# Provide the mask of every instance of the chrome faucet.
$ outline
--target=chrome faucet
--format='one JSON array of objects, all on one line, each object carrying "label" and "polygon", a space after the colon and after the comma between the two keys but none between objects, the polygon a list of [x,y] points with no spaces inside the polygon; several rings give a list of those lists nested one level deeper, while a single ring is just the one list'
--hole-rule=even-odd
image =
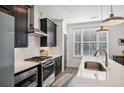
[{"label": "chrome faucet", "polygon": [[96,51],[94,55],[95,57],[99,51],[103,51],[105,55],[105,66],[108,67],[108,59],[107,52],[105,50],[101,49],[100,49]]}]

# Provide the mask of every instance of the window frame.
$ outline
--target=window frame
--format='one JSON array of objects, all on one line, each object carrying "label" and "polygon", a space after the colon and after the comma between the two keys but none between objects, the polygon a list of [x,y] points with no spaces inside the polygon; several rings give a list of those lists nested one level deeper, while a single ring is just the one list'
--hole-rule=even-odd
[{"label": "window frame", "polygon": [[[108,48],[109,50],[108,45],[109,37],[108,39],[109,34],[110,33],[106,32],[106,41],[102,41],[98,40],[98,36],[96,32],[96,41],[94,41],[82,42],[84,41],[83,38],[83,32],[86,30],[95,30],[98,28],[84,28],[86,29],[82,28],[74,28],[72,32],[73,32],[73,40],[72,38],[73,42],[73,57],[90,57],[94,55],[85,55],[83,53],[83,45],[82,44],[86,43],[91,44],[91,42],[96,43],[96,50],[100,49],[99,48],[99,44],[102,43],[106,43],[107,44],[106,47],[107,54],[109,52]],[[76,43],[80,43],[81,45],[81,53],[80,51],[81,54],[80,55],[76,55],[75,52],[75,45]],[[75,39],[75,34],[77,33],[74,33],[78,30],[80,30],[81,32],[81,42],[76,42]],[[99,54],[98,52],[98,56],[102,57],[104,56],[99,55]],[[89,54],[90,54],[90,48],[89,50]],[[84,31],[82,31],[82,30],[83,30]],[[90,47],[90,46],[89,45],[89,47]]]}]

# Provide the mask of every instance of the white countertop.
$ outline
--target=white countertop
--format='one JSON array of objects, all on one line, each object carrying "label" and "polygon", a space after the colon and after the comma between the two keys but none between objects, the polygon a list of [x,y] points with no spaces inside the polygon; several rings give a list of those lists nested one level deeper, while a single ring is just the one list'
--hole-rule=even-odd
[{"label": "white countertop", "polygon": [[19,62],[15,62],[15,65],[14,68],[15,66],[14,73],[17,73],[29,68],[33,67],[41,63],[37,62],[29,61],[21,61]]},{"label": "white countertop", "polygon": [[[18,62],[15,62],[15,66],[14,73],[17,73],[24,70],[32,67],[37,65],[41,63],[41,62],[37,62],[29,61],[22,61]],[[58,54],[56,55],[49,55],[47,56],[52,56],[52,58],[56,58],[57,57],[62,56],[62,54]],[[45,60],[43,61],[42,61],[42,63],[46,61]]]},{"label": "white countertop", "polygon": [[52,56],[52,58],[56,58],[57,57],[62,56],[62,54],[50,54],[47,56]]},{"label": "white countertop", "polygon": [[[98,87],[101,86],[114,86],[118,87],[119,86],[123,86],[124,88],[124,66],[121,65],[114,61],[110,59],[108,59],[109,63],[109,67],[108,67],[109,69],[107,71],[107,80],[100,80],[94,79],[83,77],[82,77],[79,75],[75,76],[72,81],[67,85],[70,87],[77,87],[86,86],[90,86],[88,87],[95,86],[93,87],[98,86]],[[82,59],[81,65],[82,65],[84,61],[96,61],[97,59],[97,62],[102,62],[104,61],[100,59],[102,58],[91,58],[93,57],[90,58]],[[78,69],[81,70],[81,68]]]},{"label": "white countertop", "polygon": [[83,58],[82,57],[82,61],[79,68],[77,76],[82,77],[84,77],[94,79],[102,80],[106,80],[106,72],[104,71],[100,71],[90,70],[83,68],[86,66],[84,65],[87,60],[93,62],[97,62],[101,64],[102,64],[102,65],[105,69],[106,67],[105,68],[104,58],[91,57],[85,58],[87,57]]}]

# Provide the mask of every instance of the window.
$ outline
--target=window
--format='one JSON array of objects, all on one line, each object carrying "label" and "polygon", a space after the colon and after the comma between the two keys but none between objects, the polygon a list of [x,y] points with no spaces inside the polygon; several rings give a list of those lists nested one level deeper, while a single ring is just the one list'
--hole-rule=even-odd
[{"label": "window", "polygon": [[[96,33],[96,29],[98,28],[93,28],[89,29],[74,29],[73,32],[73,55],[76,56],[80,56],[78,57],[83,56],[93,56],[96,50],[101,49],[107,50],[107,34],[106,32],[102,33]],[[101,52],[99,52],[99,55],[101,56],[104,54]]]}]

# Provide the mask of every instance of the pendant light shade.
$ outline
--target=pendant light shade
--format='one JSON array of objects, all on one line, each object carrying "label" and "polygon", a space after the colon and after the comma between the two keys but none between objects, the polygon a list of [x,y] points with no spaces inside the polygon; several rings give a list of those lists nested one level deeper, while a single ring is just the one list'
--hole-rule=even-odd
[{"label": "pendant light shade", "polygon": [[100,29],[96,30],[96,32],[101,32],[108,31],[108,28],[106,27],[101,26]]},{"label": "pendant light shade", "polygon": [[102,23],[103,22],[102,19],[102,5],[101,8],[101,24],[100,28],[95,31],[98,32],[104,32],[108,31],[108,28],[103,26]]},{"label": "pendant light shade", "polygon": [[124,22],[124,18],[122,17],[118,17],[114,16],[113,9],[113,7],[111,5],[111,10],[110,17],[104,20],[102,24],[104,26],[110,26],[120,24]]}]

